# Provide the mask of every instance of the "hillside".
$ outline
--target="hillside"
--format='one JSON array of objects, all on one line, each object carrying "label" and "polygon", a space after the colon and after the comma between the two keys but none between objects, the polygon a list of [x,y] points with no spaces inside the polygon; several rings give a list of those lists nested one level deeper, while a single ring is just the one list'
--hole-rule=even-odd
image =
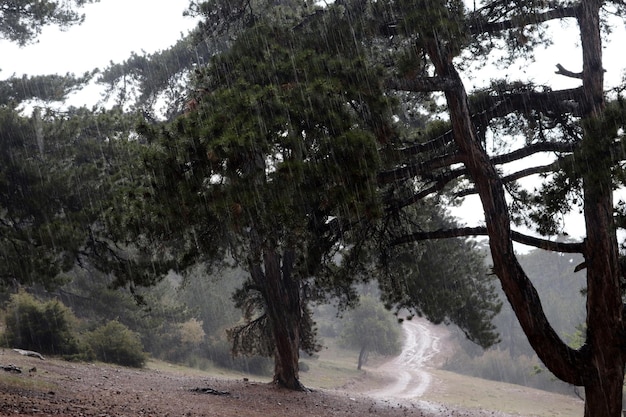
[{"label": "hillside", "polygon": [[360,416],[372,414],[391,417],[408,416],[424,417],[447,416],[582,416],[582,402],[574,398],[557,395],[509,384],[499,384],[425,367],[432,378],[428,388],[419,399],[372,397],[372,392],[389,385],[390,375],[384,372],[386,362],[376,364],[362,372],[353,371],[354,362],[346,362],[345,352],[335,356],[333,351],[322,352],[318,359],[309,361],[310,371],[303,374],[303,380],[313,391],[305,393],[296,393],[276,388],[264,380],[249,378],[217,370],[204,372],[151,361],[145,369],[140,370],[102,364],[75,363],[52,359],[41,360],[36,358],[21,356],[11,350],[3,350],[0,354],[0,365],[12,364],[22,369],[22,373],[1,372],[0,377],[0,415],[22,416],[30,415],[95,416],[244,416],[251,417],[286,416]]}]

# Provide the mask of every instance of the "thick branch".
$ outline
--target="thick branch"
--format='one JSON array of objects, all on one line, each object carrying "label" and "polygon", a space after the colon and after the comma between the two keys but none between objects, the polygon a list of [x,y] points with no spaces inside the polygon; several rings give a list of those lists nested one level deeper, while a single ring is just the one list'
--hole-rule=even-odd
[{"label": "thick branch", "polygon": [[583,75],[582,72],[576,73],[575,73],[564,68],[561,64],[557,64],[556,66],[558,70],[554,72],[557,74],[562,75],[572,78],[582,79]]},{"label": "thick branch", "polygon": [[494,164],[503,164],[513,162],[541,152],[549,152],[570,153],[574,151],[576,145],[572,143],[554,142],[540,142],[524,146],[524,147],[506,154],[492,157],[490,161]]},{"label": "thick branch", "polygon": [[399,91],[422,92],[446,91],[457,87],[457,82],[451,79],[444,77],[420,77],[411,79],[403,78],[396,78],[388,79],[385,84],[386,88]]},{"label": "thick branch", "polygon": [[529,91],[514,93],[501,93],[497,95],[484,97],[477,103],[472,106],[472,120],[482,125],[486,124],[494,118],[503,117],[514,112],[527,113],[532,110],[548,113],[571,113],[578,116],[579,110],[578,104],[582,99],[582,88],[577,88],[542,92],[534,91]]},{"label": "thick branch", "polygon": [[[565,344],[548,321],[537,291],[514,255],[513,245],[514,235],[511,229],[510,215],[502,181],[476,132],[469,107],[467,94],[462,85],[459,89],[445,93],[455,140],[460,150],[466,157],[465,163],[469,175],[476,186],[482,203],[495,273],[500,280],[503,289],[530,343],[546,366],[558,377],[569,383],[578,384],[583,380],[579,372],[583,356]],[[439,42],[435,39],[426,43],[425,48],[435,68],[438,75],[460,79],[460,76]]]},{"label": "thick branch", "polygon": [[[434,231],[422,232],[418,232],[398,237],[390,243],[394,246],[409,243],[427,240],[463,237],[480,236],[488,236],[487,228],[483,226],[479,227],[470,227],[450,229],[442,229]],[[530,246],[545,250],[564,253],[583,253],[583,243],[569,243],[552,241],[534,237],[514,231],[511,232],[513,241]]]},{"label": "thick branch", "polygon": [[494,33],[512,29],[521,28],[527,26],[565,18],[572,18],[576,17],[577,11],[577,6],[570,6],[549,10],[543,13],[529,14],[523,17],[516,17],[506,20],[495,22],[488,21],[488,17],[483,16],[479,16],[471,20],[469,24],[469,32],[475,35]]}]

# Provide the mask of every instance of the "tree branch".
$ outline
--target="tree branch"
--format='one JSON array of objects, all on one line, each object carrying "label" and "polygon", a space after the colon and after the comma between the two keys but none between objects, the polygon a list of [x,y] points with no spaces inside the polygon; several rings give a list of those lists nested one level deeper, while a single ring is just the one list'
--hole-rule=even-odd
[{"label": "tree branch", "polygon": [[392,90],[416,92],[425,92],[446,91],[458,87],[458,83],[451,79],[444,77],[422,77],[410,79],[404,78],[394,78],[396,77],[386,80],[385,87]]},{"label": "tree branch", "polygon": [[534,91],[527,91],[515,93],[501,93],[495,96],[489,96],[481,98],[478,103],[472,104],[472,119],[480,124],[486,124],[492,119],[505,116],[513,112],[527,113],[531,110],[540,111],[546,113],[550,112],[557,113],[571,113],[576,115],[579,111],[578,104],[581,100],[582,94],[582,87],[577,88],[542,92]]},{"label": "tree branch", "polygon": [[[530,145],[503,155],[491,157],[492,164],[497,165],[516,161],[541,152],[555,152],[572,153],[577,145],[572,143],[542,142]],[[447,160],[439,157],[431,165],[429,161],[422,163],[409,165],[379,173],[378,180],[380,184],[386,184],[400,180],[405,180],[413,176],[424,175],[431,175],[432,169],[447,166],[441,164]],[[393,209],[405,207],[427,196],[444,188],[449,182],[466,174],[466,169],[456,169],[431,178],[436,182],[433,186],[419,192],[400,203],[392,204]],[[549,164],[527,168],[508,175],[502,178],[503,183],[508,183],[531,175],[556,171],[567,162],[569,154]],[[455,193],[455,197],[463,197],[477,193],[476,188],[471,188]],[[462,162],[460,155],[449,155],[449,162],[453,163]]]},{"label": "tree branch", "polygon": [[452,131],[450,130],[439,136],[435,138],[424,143],[421,143],[408,146],[404,148],[398,149],[398,152],[407,155],[416,155],[428,151],[436,151],[440,149],[453,143],[454,139],[452,135]]},{"label": "tree branch", "polygon": [[386,171],[380,172],[377,177],[379,184],[383,185],[398,181],[405,180],[420,175],[427,176],[437,169],[447,167],[454,164],[463,162],[460,154],[450,154],[437,157],[427,161],[408,164]]},{"label": "tree branch", "polygon": [[[433,239],[440,239],[477,236],[488,236],[487,227],[481,226],[479,227],[469,227],[450,229],[442,229],[434,231],[422,232],[418,232],[401,236],[391,241],[390,245],[394,246],[409,243]],[[511,235],[512,240],[519,243],[550,251],[566,253],[583,253],[584,246],[583,243],[569,243],[552,241],[523,234],[512,230]]]},{"label": "tree branch", "polygon": [[531,144],[519,149],[503,155],[495,156],[491,158],[492,163],[497,164],[503,164],[512,162],[542,152],[550,152],[569,153],[573,152],[577,145],[573,143],[553,142],[540,142],[538,143]]},{"label": "tree branch", "polygon": [[558,70],[554,72],[557,74],[562,75],[572,78],[582,79],[583,75],[582,72],[576,73],[573,72],[566,69],[560,64],[556,64],[557,69]]},{"label": "tree branch", "polygon": [[575,18],[577,15],[578,6],[569,6],[550,10],[540,13],[528,14],[522,17],[518,16],[510,19],[494,22],[490,22],[486,16],[479,16],[470,20],[469,27],[470,33],[476,35],[493,33],[513,29],[526,27],[525,26],[543,23],[553,20],[567,18]]}]

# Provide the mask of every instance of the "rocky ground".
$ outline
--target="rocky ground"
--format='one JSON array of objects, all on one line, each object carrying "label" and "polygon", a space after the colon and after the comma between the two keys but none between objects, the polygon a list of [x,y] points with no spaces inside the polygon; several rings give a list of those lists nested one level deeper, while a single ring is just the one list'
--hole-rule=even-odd
[{"label": "rocky ground", "polygon": [[[395,417],[418,416],[494,416],[493,412],[460,409],[411,399],[429,389],[431,384],[425,360],[431,360],[439,352],[441,335],[415,323],[406,329],[406,340],[402,355],[382,365],[377,370],[384,378],[363,378],[338,390],[313,390],[309,392],[294,392],[285,390],[268,383],[251,381],[241,378],[237,380],[220,379],[174,370],[134,369],[102,364],[73,363],[60,360],[22,356],[8,348],[0,352],[0,364],[6,368],[0,371],[0,415],[9,416],[44,415],[65,416],[244,416],[249,417],[312,416],[365,416],[370,415]],[[9,365],[21,369],[21,373],[14,372]],[[420,332],[420,338],[415,338],[411,332]]]},{"label": "rocky ground", "polygon": [[[399,401],[339,390],[314,390],[310,392],[292,392],[264,383],[242,380],[229,380],[186,375],[178,371],[139,370],[100,364],[73,363],[52,359],[41,360],[36,358],[21,356],[9,350],[5,350],[0,356],[0,364],[12,363],[23,370],[21,374],[0,370],[0,415],[9,416],[43,415],[60,416],[240,416],[254,417],[307,416],[365,416],[370,415],[395,417],[406,416],[481,416],[494,414],[435,407],[407,400]],[[374,389],[361,381],[361,389]]]}]

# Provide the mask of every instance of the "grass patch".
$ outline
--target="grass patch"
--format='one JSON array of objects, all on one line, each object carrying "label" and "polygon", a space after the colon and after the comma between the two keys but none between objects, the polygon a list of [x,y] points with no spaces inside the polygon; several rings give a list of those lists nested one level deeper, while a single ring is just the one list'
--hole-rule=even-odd
[{"label": "grass patch", "polygon": [[[364,376],[366,372],[357,370],[358,352],[353,350],[345,349],[338,346],[333,339],[328,340],[324,340],[324,348],[317,354],[315,358],[303,358],[302,361],[310,368],[305,372],[301,372],[300,376],[304,385],[315,388],[330,389],[342,387],[351,382]],[[378,362],[380,362],[382,357],[373,354],[368,365],[373,366]]]},{"label": "grass patch", "polygon": [[44,392],[47,391],[54,390],[57,385],[51,382],[29,377],[27,372],[22,374],[14,374],[4,373],[4,371],[0,371],[2,373],[0,379],[0,390],[4,390],[8,387],[15,389],[21,389]]},{"label": "grass patch", "polygon": [[433,370],[434,386],[421,399],[429,401],[462,407],[498,411],[512,414],[527,415],[542,417],[580,417],[583,413],[583,402],[577,398],[521,386],[475,378],[441,370]]}]

